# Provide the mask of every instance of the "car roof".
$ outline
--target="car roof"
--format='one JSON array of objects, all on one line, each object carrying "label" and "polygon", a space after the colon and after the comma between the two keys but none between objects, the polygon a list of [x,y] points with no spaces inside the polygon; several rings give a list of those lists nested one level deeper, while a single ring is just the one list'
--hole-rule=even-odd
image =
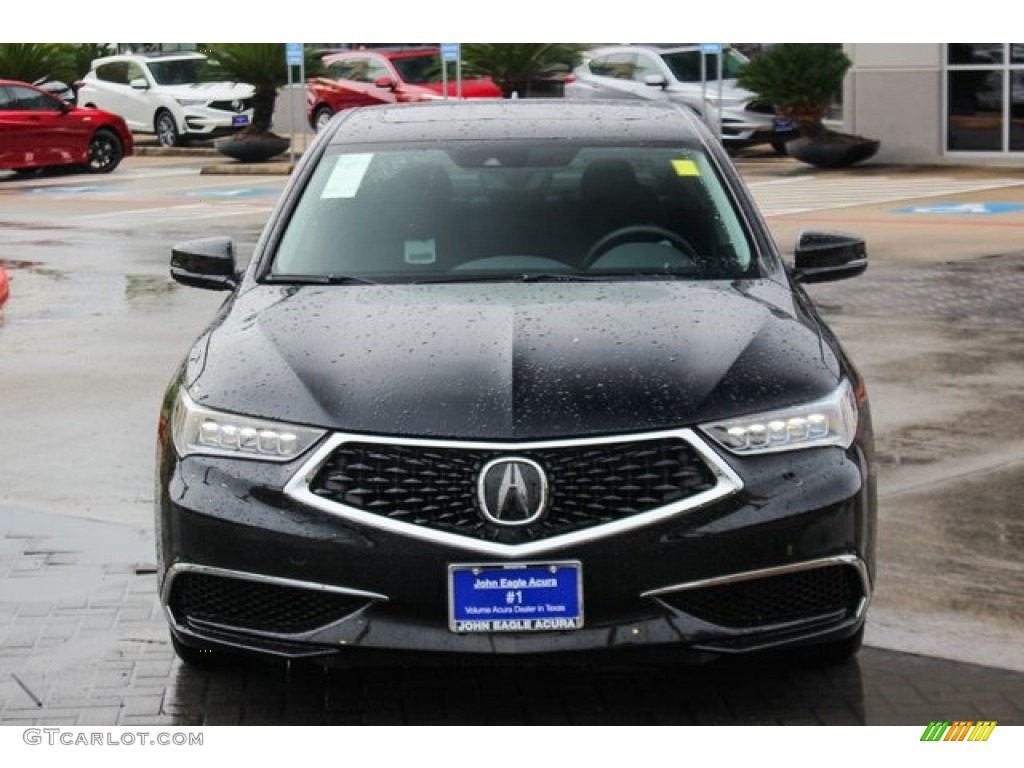
[{"label": "car roof", "polygon": [[[699,44],[643,44],[638,43],[607,46],[587,50],[585,54],[586,58],[592,58],[598,55],[604,55],[617,52],[630,52],[643,51],[658,54],[666,54],[699,51],[701,47]],[[725,44],[724,49],[728,50],[732,47]]]},{"label": "car roof", "polygon": [[440,54],[440,49],[435,47],[420,47],[399,49],[381,48],[353,49],[338,51],[333,51],[323,54],[322,59],[326,64],[349,57],[372,55],[390,60]]},{"label": "car roof", "polygon": [[404,143],[413,144],[442,140],[512,140],[549,139],[631,144],[650,142],[699,143],[703,136],[699,122],[689,110],[667,102],[573,101],[545,99],[495,100],[482,99],[467,101],[440,101],[418,104],[397,104],[348,110],[333,125],[330,143],[335,145]]},{"label": "car roof", "polygon": [[93,67],[110,62],[123,61],[127,60],[148,62],[153,61],[196,59],[204,59],[208,58],[202,53],[191,51],[177,51],[173,52],[129,53],[115,54],[94,59],[92,63]]}]

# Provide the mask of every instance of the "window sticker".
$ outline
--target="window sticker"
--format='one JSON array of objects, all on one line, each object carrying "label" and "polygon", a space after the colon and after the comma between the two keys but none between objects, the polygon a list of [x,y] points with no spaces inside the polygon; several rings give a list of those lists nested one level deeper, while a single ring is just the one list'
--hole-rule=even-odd
[{"label": "window sticker", "polygon": [[355,197],[373,157],[372,153],[339,154],[322,193],[322,199],[351,198]]},{"label": "window sticker", "polygon": [[676,159],[671,161],[673,169],[678,176],[699,176],[700,173],[696,163],[692,160],[688,159]]},{"label": "window sticker", "polygon": [[407,264],[432,264],[436,262],[436,247],[434,238],[423,240],[406,240],[404,243],[404,257]]}]

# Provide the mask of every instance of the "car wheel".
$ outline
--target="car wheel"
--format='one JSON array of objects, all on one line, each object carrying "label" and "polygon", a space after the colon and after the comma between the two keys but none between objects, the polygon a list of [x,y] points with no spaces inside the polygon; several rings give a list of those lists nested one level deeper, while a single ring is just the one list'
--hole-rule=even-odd
[{"label": "car wheel", "polygon": [[174,147],[180,145],[180,136],[173,116],[165,110],[161,110],[156,116],[154,123],[154,127],[158,142],[163,147]]},{"label": "car wheel", "polygon": [[318,132],[326,126],[334,114],[328,107],[322,106],[317,109],[314,115],[313,128]]},{"label": "car wheel", "polygon": [[119,164],[123,157],[123,147],[121,139],[112,131],[108,129],[100,129],[93,136],[89,142],[87,167],[90,173],[108,173],[114,170]]}]

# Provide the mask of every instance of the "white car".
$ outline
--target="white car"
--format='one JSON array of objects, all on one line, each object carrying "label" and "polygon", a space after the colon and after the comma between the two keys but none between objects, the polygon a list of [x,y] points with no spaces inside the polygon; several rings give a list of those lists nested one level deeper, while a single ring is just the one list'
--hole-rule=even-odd
[{"label": "white car", "polygon": [[121,115],[132,132],[154,133],[162,146],[176,146],[192,138],[210,138],[227,135],[250,124],[252,117],[253,86],[245,83],[203,81],[203,72],[207,57],[200,53],[177,52],[165,54],[120,54],[93,60],[91,69],[81,82],[78,91],[78,103],[84,106],[93,106]]},{"label": "white car", "polygon": [[704,70],[702,78],[701,46],[693,45],[664,48],[652,45],[618,45],[589,51],[566,84],[564,94],[568,99],[624,99],[667,100],[686,105],[703,118],[713,132],[717,133],[721,122],[721,137],[725,145],[736,147],[772,140],[774,111],[771,105],[759,103],[751,92],[739,87],[736,79],[748,60],[736,49],[723,47],[721,85],[718,79],[718,54],[704,53]]}]

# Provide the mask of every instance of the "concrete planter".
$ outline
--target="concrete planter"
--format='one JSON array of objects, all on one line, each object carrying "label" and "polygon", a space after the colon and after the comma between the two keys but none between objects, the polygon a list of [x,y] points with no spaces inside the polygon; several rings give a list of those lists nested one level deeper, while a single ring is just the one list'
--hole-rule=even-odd
[{"label": "concrete planter", "polygon": [[876,154],[880,146],[880,141],[844,134],[828,134],[820,137],[802,137],[785,144],[787,155],[813,166],[823,168],[834,168],[850,166],[868,159]]},{"label": "concrete planter", "polygon": [[290,143],[288,139],[271,133],[263,134],[250,134],[240,133],[235,135],[215,141],[214,145],[217,151],[226,156],[244,163],[257,163],[266,161],[283,153],[289,148]]}]

